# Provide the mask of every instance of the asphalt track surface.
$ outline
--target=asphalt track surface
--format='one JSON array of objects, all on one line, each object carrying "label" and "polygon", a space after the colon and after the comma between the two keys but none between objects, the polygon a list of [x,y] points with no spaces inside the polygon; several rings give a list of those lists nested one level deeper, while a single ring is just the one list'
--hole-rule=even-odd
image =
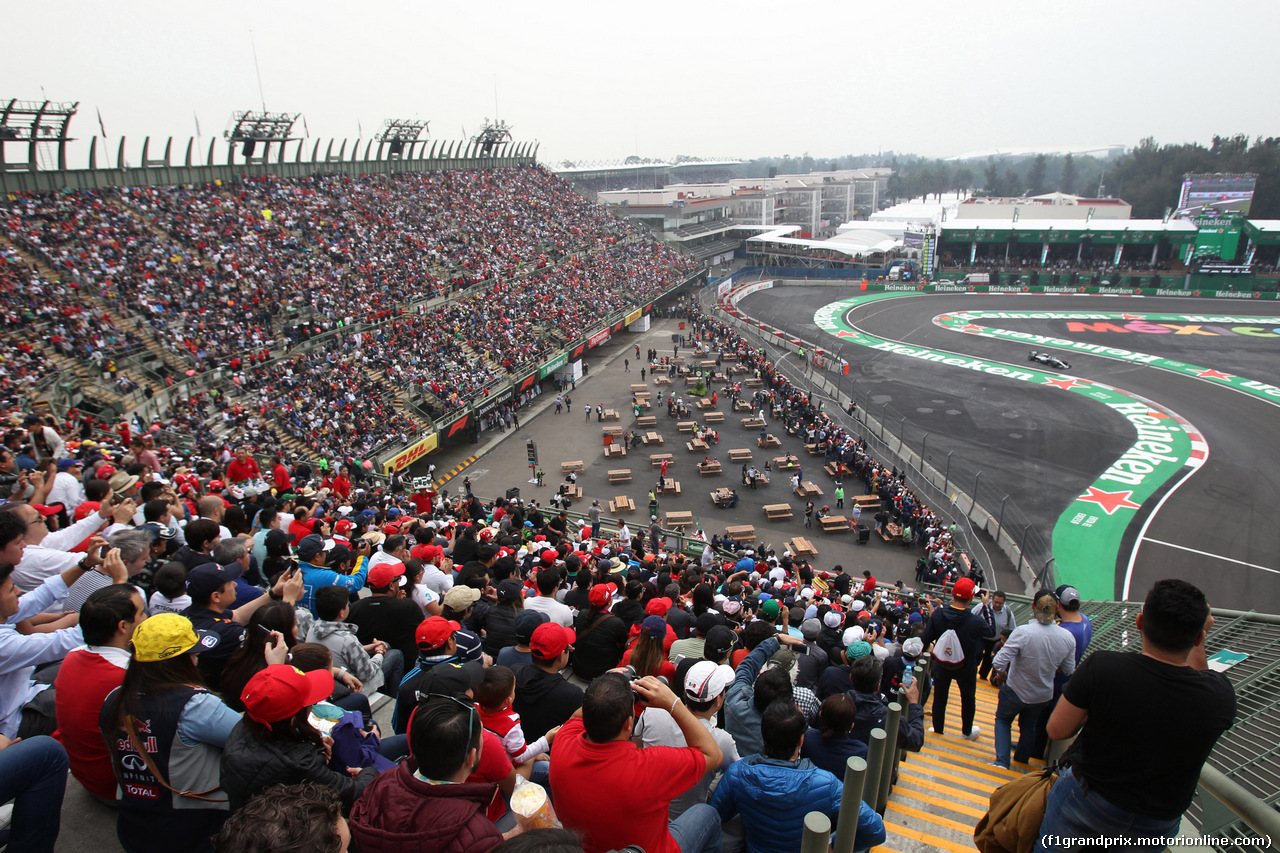
[{"label": "asphalt track surface", "polygon": [[[1080,396],[841,342],[816,326],[813,313],[826,304],[860,294],[858,289],[795,286],[755,293],[740,300],[739,310],[838,353],[850,362],[850,384],[860,405],[895,431],[905,415],[907,444],[917,450],[924,444],[929,463],[940,469],[951,450],[950,479],[968,492],[981,471],[981,502],[994,511],[1004,493],[1047,543],[1060,516],[1135,440],[1135,429],[1114,411]],[[1104,383],[1147,398],[1180,415],[1200,430],[1209,446],[1208,460],[1175,490],[1177,476],[1133,514],[1116,567],[1113,597],[1122,598],[1131,553],[1136,546],[1128,598],[1140,600],[1153,581],[1165,577],[1182,577],[1203,589],[1215,606],[1280,613],[1280,529],[1275,512],[1280,503],[1280,407],[1207,381],[1104,357],[1054,350],[1072,364],[1066,375]],[[1026,368],[1028,345],[961,334],[935,326],[934,316],[959,311],[1114,312],[1275,316],[1280,328],[1280,305],[1247,300],[1084,296],[927,294],[910,295],[860,306],[845,313],[844,322],[879,337]],[[1280,379],[1280,338],[1068,331],[1066,320],[987,320],[1003,328],[1140,351],[1274,384]]]}]

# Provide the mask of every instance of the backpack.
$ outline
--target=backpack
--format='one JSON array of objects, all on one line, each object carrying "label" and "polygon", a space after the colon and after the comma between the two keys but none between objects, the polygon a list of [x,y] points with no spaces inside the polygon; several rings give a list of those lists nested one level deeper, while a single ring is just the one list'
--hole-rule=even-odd
[{"label": "backpack", "polygon": [[932,654],[933,659],[941,662],[956,665],[964,662],[965,654],[963,646],[954,628],[950,628],[940,636],[935,645]]}]

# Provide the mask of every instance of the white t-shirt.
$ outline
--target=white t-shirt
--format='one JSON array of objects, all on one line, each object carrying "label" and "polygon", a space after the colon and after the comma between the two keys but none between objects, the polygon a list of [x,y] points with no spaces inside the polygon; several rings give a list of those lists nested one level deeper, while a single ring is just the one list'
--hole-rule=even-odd
[{"label": "white t-shirt", "polygon": [[426,615],[426,609],[428,604],[438,602],[441,597],[424,584],[415,584],[412,594],[412,599],[423,611]]},{"label": "white t-shirt", "polygon": [[[717,774],[725,770],[739,758],[736,746],[730,734],[718,728],[709,720],[699,718],[699,722],[710,731],[723,754],[721,766],[709,769],[700,781],[683,794],[670,801],[668,820],[674,820],[695,804],[707,802],[712,790],[712,782]],[[645,747],[656,746],[687,747],[683,732],[667,709],[650,707],[645,709],[635,725],[633,735],[641,738]]]},{"label": "white t-shirt", "polygon": [[550,620],[564,627],[572,627],[573,621],[573,611],[567,606],[551,597],[539,596],[527,598],[524,603],[524,608],[535,610],[547,614]]},{"label": "white t-shirt", "polygon": [[184,594],[173,599],[169,599],[157,591],[150,596],[148,611],[153,615],[160,613],[180,613],[191,606],[192,600],[189,595]]}]

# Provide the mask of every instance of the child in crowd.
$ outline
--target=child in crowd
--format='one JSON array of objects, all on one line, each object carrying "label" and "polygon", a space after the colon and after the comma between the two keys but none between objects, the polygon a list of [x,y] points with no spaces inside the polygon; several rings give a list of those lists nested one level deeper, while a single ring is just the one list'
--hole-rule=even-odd
[{"label": "child in crowd", "polygon": [[181,564],[172,562],[163,566],[156,572],[153,582],[155,590],[149,599],[148,610],[151,615],[164,612],[179,613],[191,606],[193,600],[186,593],[186,568]]},{"label": "child in crowd", "polygon": [[547,760],[551,744],[560,727],[554,727],[532,744],[526,744],[519,715],[513,708],[516,681],[513,670],[504,666],[493,666],[486,670],[483,680],[474,690],[476,705],[483,726],[501,738],[512,763],[518,765],[531,760]]}]

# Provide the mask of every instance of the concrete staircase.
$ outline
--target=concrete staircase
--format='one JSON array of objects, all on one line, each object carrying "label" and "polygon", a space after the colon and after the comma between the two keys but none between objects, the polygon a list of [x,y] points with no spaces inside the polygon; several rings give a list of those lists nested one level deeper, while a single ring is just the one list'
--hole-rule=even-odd
[{"label": "concrete staircase", "polygon": [[[947,851],[967,853],[976,849],[973,840],[973,827],[986,812],[991,792],[1001,785],[1019,776],[1023,771],[1044,767],[1042,762],[1020,770],[1006,770],[990,765],[994,758],[994,720],[998,690],[981,680],[977,689],[977,710],[975,722],[982,732],[976,741],[965,740],[960,732],[960,706],[958,692],[952,685],[947,708],[947,732],[940,736],[929,732],[931,695],[925,706],[925,745],[920,753],[909,753],[899,766],[899,782],[891,792],[884,817],[888,837],[885,845],[874,849],[891,853],[925,853],[929,851]],[[1017,726],[1015,721],[1013,735],[1016,746]]]},{"label": "concrete staircase", "polygon": [[407,393],[398,385],[392,386],[385,372],[361,364],[361,370],[379,386],[394,387],[394,399],[396,408],[404,415],[410,418],[421,433],[427,433],[431,431],[430,425],[415,413],[409,403]]}]

